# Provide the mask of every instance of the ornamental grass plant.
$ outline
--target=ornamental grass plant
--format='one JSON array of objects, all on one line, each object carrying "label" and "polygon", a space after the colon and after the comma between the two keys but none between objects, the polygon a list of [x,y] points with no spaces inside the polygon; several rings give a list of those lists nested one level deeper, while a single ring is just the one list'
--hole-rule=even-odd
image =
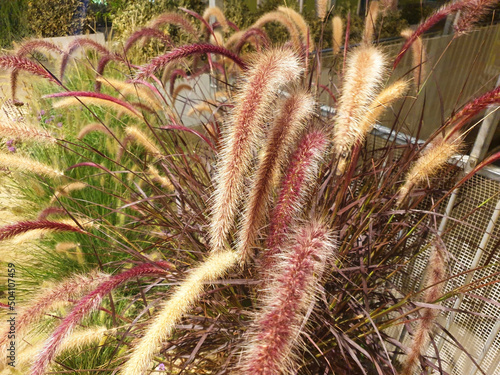
[{"label": "ornamental grass plant", "polygon": [[[500,100],[499,87],[476,96],[440,124],[425,143],[385,141],[381,148],[365,142],[381,116],[390,116],[394,133],[405,130],[405,120],[395,106],[416,101],[434,72],[425,52],[421,34],[447,15],[460,11],[457,35],[467,32],[493,2],[461,0],[443,6],[413,31],[404,30],[405,43],[397,56],[391,56],[374,40],[376,20],[384,15],[384,4],[371,2],[361,44],[349,45],[349,21],[336,17],[325,1],[318,1],[317,14],[323,24],[333,23],[333,35],[322,35],[334,43],[331,74],[340,85],[325,85],[320,77],[323,67],[322,44],[312,45],[308,25],[296,11],[283,7],[265,15],[244,31],[224,17],[222,10],[210,7],[202,15],[184,8],[161,15],[112,49],[81,36],[65,50],[42,40],[27,41],[11,53],[0,56],[0,69],[12,79],[0,124],[0,211],[0,246],[3,264],[15,269],[16,305],[2,301],[3,309],[18,312],[15,367],[5,355],[9,327],[2,329],[2,373],[42,375],[73,373],[138,375],[149,374],[411,374],[432,371],[445,374],[435,342],[438,335],[452,335],[436,324],[444,302],[462,293],[460,286],[445,293],[444,285],[459,276],[448,272],[449,251],[436,226],[447,198],[479,169],[500,158],[500,154],[492,155],[466,175],[460,175],[453,157],[461,153],[472,118]],[[427,276],[418,290],[403,290],[395,280],[407,272],[406,264],[430,251]],[[145,63],[133,61],[137,51],[153,38],[165,51]],[[262,27],[269,22],[282,24],[289,32],[289,41],[276,46]],[[163,27],[173,25],[196,43],[175,45]],[[387,329],[402,325],[410,327],[410,341],[393,337]],[[471,291],[498,281],[498,274],[466,285]],[[412,70],[394,70],[405,54],[412,54]],[[56,53],[55,70],[37,57]],[[335,106],[324,112],[325,95]],[[20,86],[32,79],[32,86]],[[421,116],[417,110],[407,116]]]}]

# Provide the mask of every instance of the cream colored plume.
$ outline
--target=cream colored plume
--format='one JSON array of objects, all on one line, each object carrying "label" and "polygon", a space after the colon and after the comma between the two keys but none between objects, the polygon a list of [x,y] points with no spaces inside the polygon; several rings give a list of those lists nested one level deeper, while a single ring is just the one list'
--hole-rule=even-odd
[{"label": "cream colored plume", "polygon": [[211,254],[209,258],[203,263],[191,271],[185,281],[176,289],[171,297],[160,307],[160,311],[149,326],[120,372],[121,375],[134,375],[143,374],[150,366],[154,356],[161,349],[161,344],[169,338],[173,331],[175,325],[179,320],[191,307],[197,300],[207,284],[212,283],[226,274],[237,263],[239,256],[234,252],[230,250],[226,250]]},{"label": "cream colored plume", "polygon": [[339,54],[340,49],[344,44],[344,28],[342,19],[338,16],[334,16],[332,20],[332,45],[333,53],[335,56],[338,52]]},{"label": "cream colored plume", "polygon": [[64,108],[72,106],[79,106],[83,104],[87,106],[93,105],[100,106],[116,111],[118,113],[124,112],[129,115],[140,119],[144,117],[139,113],[131,110],[123,106],[108,100],[103,99],[99,98],[87,97],[81,97],[77,98],[73,97],[68,97],[57,101],[53,103],[53,108]]},{"label": "cream colored plume", "polygon": [[159,100],[155,95],[149,88],[142,85],[128,82],[121,81],[116,79],[106,77],[97,77],[96,81],[100,82],[109,87],[117,91],[120,95],[124,96],[129,96],[134,98],[138,98],[143,101],[152,108],[157,111],[159,111],[163,109],[162,103]]},{"label": "cream colored plume", "polygon": [[161,152],[157,145],[145,134],[135,126],[130,126],[125,129],[125,131],[128,137],[144,147],[147,151],[155,155],[161,155]]},{"label": "cream colored plume", "polygon": [[440,136],[435,138],[422,152],[420,156],[411,168],[406,177],[405,181],[398,194],[397,204],[400,205],[415,186],[426,181],[442,169],[450,159],[453,156],[459,152],[462,146],[462,138],[458,133],[450,137],[446,137]]},{"label": "cream colored plume", "polygon": [[[427,66],[426,62],[428,58],[423,43],[422,39],[419,35],[414,41],[411,45],[412,63],[412,68],[414,79],[414,84],[417,90],[423,85],[427,77]],[[406,29],[401,32],[401,36],[405,38],[405,39],[409,39],[413,33],[413,30],[409,29]]]},{"label": "cream colored plume", "polygon": [[32,173],[52,178],[58,178],[64,176],[63,172],[57,170],[52,167],[29,158],[21,156],[16,154],[12,154],[0,153],[0,167],[8,168],[12,170],[15,170],[27,173]]},{"label": "cream colored plume", "polygon": [[318,18],[322,21],[325,19],[327,11],[328,1],[329,0],[316,0],[316,11]]},{"label": "cream colored plume", "polygon": [[309,51],[313,51],[315,47],[311,39],[311,33],[306,21],[304,19],[301,14],[297,12],[291,8],[283,6],[280,6],[276,9],[280,12],[284,14],[288,17],[294,22],[298,29],[302,37],[304,44],[309,44]]},{"label": "cream colored plume", "polygon": [[295,24],[290,18],[283,13],[278,11],[266,13],[257,20],[251,27],[260,28],[266,24],[272,22],[277,22],[283,25],[287,30],[289,34],[292,44],[299,52],[301,47],[301,42],[299,33]]},{"label": "cream colored plume", "polygon": [[229,31],[229,26],[225,16],[224,15],[222,11],[219,7],[215,6],[216,7],[210,7],[206,8],[203,14],[203,19],[208,22],[210,22],[210,18],[212,17],[216,18],[219,23],[222,27],[223,31],[225,32]]},{"label": "cream colored plume", "polygon": [[362,45],[348,55],[346,72],[344,78],[343,85],[336,116],[334,130],[334,150],[336,154],[342,158],[346,158],[350,152],[350,148],[358,141],[362,141],[364,133],[360,131],[360,125],[377,93],[384,74],[386,60],[383,54],[375,47],[367,45]]}]

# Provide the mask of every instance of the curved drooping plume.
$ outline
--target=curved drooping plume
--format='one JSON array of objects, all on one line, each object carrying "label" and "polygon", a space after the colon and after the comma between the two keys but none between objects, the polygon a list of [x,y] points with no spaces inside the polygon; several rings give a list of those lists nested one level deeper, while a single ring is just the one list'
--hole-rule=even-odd
[{"label": "curved drooping plume", "polygon": [[297,138],[305,126],[306,121],[313,111],[314,107],[314,100],[310,94],[299,92],[293,94],[283,102],[274,121],[261,155],[261,159],[254,177],[242,218],[241,227],[237,235],[237,250],[241,255],[243,260],[248,259],[252,247],[267,210],[270,194],[278,179],[280,170]]},{"label": "curved drooping plume", "polygon": [[340,49],[344,44],[344,30],[343,23],[342,19],[338,16],[334,16],[332,20],[332,44],[333,54],[335,55],[339,53]]},{"label": "curved drooping plume", "polygon": [[210,7],[206,8],[204,12],[202,17],[207,23],[209,22],[211,17],[212,17],[216,18],[218,22],[221,26],[224,32],[230,31],[229,30],[229,26],[225,16],[221,9],[219,7],[215,6],[216,7]]},{"label": "curved drooping plume", "polygon": [[[246,30],[233,33],[228,39],[225,44],[226,48],[230,48],[238,54],[246,43],[252,43],[256,49],[256,50],[260,51],[263,47],[267,47],[271,44],[269,38],[264,30],[260,28],[252,27]],[[234,47],[230,47],[234,45]]]},{"label": "curved drooping plume", "polygon": [[404,55],[414,41],[421,35],[437,23],[445,18],[450,14],[454,12],[463,8],[470,0],[458,0],[458,1],[446,4],[437,10],[432,14],[424,21],[420,24],[407,40],[401,49],[398,55],[395,59],[393,65],[394,69],[398,65]]},{"label": "curved drooping plume", "polygon": [[[64,52],[57,46],[55,44],[48,41],[40,40],[34,40],[25,42],[21,45],[16,53],[16,57],[25,58],[26,56],[35,52],[44,51],[54,52],[62,55]],[[17,90],[17,83],[18,79],[19,71],[18,69],[13,69],[11,73],[11,86],[12,100],[16,103],[22,103],[17,100],[16,96]]]},{"label": "curved drooping plume", "polygon": [[143,374],[151,363],[153,357],[159,349],[162,342],[166,340],[171,334],[178,320],[187,312],[200,296],[203,291],[206,284],[213,282],[227,273],[237,262],[239,256],[231,250],[225,250],[210,255],[208,259],[190,272],[185,281],[175,290],[173,294],[163,305],[160,312],[149,326],[141,339],[134,349],[129,359],[125,364],[120,373],[122,375],[132,375]]},{"label": "curved drooping plume", "polygon": [[493,10],[499,1],[500,0],[471,0],[466,2],[461,10],[458,21],[454,27],[458,34],[464,34],[471,30],[472,26],[478,21]]},{"label": "curved drooping plume", "polygon": [[289,373],[293,365],[291,354],[296,343],[299,339],[300,331],[307,309],[314,300],[318,280],[321,276],[329,258],[333,256],[334,248],[333,241],[327,227],[317,222],[313,222],[297,229],[293,235],[290,242],[283,247],[283,252],[276,261],[271,273],[271,281],[262,299],[262,305],[248,334],[247,344],[243,354],[240,366],[242,375],[276,375]]},{"label": "curved drooping plume", "polygon": [[[77,298],[83,293],[94,288],[100,283],[110,276],[93,271],[86,275],[76,275],[63,280],[52,286],[46,286],[31,304],[18,313],[16,320],[16,333],[20,338],[32,324],[40,320],[49,309],[56,304]],[[4,348],[8,340],[9,326],[0,333],[0,348]]]},{"label": "curved drooping plume", "polygon": [[133,33],[127,40],[124,46],[124,54],[126,55],[130,49],[138,40],[143,39],[146,41],[154,38],[158,39],[166,45],[171,47],[173,44],[169,36],[163,32],[156,28],[149,28],[145,27]]},{"label": "curved drooping plume", "polygon": [[274,208],[270,215],[270,226],[266,243],[266,249],[262,257],[260,268],[266,275],[273,267],[273,263],[283,244],[286,240],[289,229],[296,221],[303,209],[303,203],[310,189],[317,176],[317,171],[319,164],[323,157],[328,145],[328,137],[326,133],[320,130],[316,130],[306,134],[300,141],[297,148],[290,159],[290,164],[284,176],[278,198]]},{"label": "curved drooping plume", "polygon": [[366,114],[370,104],[376,95],[383,76],[385,65],[385,57],[377,48],[367,45],[363,45],[349,54],[348,58],[346,72],[344,77],[342,91],[339,101],[334,127],[334,152],[342,158],[346,158],[350,151],[350,146],[355,144],[360,138],[359,125]]},{"label": "curved drooping plume", "polygon": [[73,330],[82,319],[99,307],[104,297],[121,284],[130,279],[149,275],[158,276],[166,275],[167,270],[172,268],[171,264],[164,261],[140,265],[114,276],[103,282],[93,291],[78,301],[70,313],[64,318],[48,340],[47,340],[43,349],[39,354],[31,370],[31,375],[43,375],[48,365],[56,354],[59,347],[63,341]]},{"label": "curved drooping plume", "polygon": [[81,104],[90,105],[102,105],[116,110],[117,111],[121,111],[125,110],[128,114],[137,117],[142,118],[142,116],[133,106],[126,102],[109,95],[96,92],[89,92],[77,91],[73,92],[63,92],[46,95],[42,98],[66,98],[53,104],[53,108],[57,108]]},{"label": "curved drooping plume", "polygon": [[313,51],[315,47],[311,39],[311,33],[309,28],[307,24],[302,15],[291,8],[283,6],[280,6],[276,9],[280,12],[284,14],[288,17],[294,22],[298,29],[301,35],[304,45],[309,45],[309,51]]},{"label": "curved drooping plume", "polygon": [[[417,37],[412,44],[411,47],[413,66],[414,83],[418,90],[422,85],[426,79],[427,75],[427,64],[425,64],[427,60],[427,55],[424,47],[423,42],[421,37]],[[406,29],[401,32],[401,36],[408,40],[411,37],[412,31],[411,29]]]},{"label": "curved drooping plume", "polygon": [[79,48],[92,48],[98,52],[102,55],[107,56],[115,56],[116,59],[122,59],[117,55],[113,54],[110,50],[103,45],[89,38],[78,38],[73,41],[69,44],[67,49],[63,56],[61,61],[60,74],[61,80],[63,79],[67,65],[69,61],[70,56]]},{"label": "curved drooping plume", "polygon": [[196,36],[198,33],[194,26],[191,23],[183,14],[179,13],[171,12],[166,13],[162,14],[151,21],[148,25],[148,27],[153,28],[159,28],[166,24],[170,24],[175,25],[179,27],[191,35]]},{"label": "curved drooping plume", "polygon": [[183,46],[175,49],[163,55],[153,58],[149,64],[140,67],[136,79],[142,79],[148,77],[161,68],[165,67],[168,63],[187,57],[196,55],[212,53],[221,55],[229,58],[235,62],[240,68],[245,69],[246,65],[237,55],[223,47],[210,44],[193,44],[191,45]]},{"label": "curved drooping plume", "polygon": [[2,241],[30,231],[37,230],[43,230],[49,232],[75,232],[84,233],[81,229],[74,224],[65,223],[46,220],[36,220],[34,221],[24,221],[9,225],[8,226],[0,227],[0,241]]},{"label": "curved drooping plume", "polygon": [[32,159],[18,155],[12,154],[8,154],[0,152],[0,166],[8,168],[14,170],[35,174],[52,178],[58,178],[64,175],[61,171],[55,169],[51,166],[42,163]]},{"label": "curved drooping plume", "polygon": [[26,58],[22,57],[6,55],[7,56],[0,56],[0,68],[9,69],[27,72],[47,79],[50,81],[58,83],[55,77],[48,71],[40,65]]},{"label": "curved drooping plume", "polygon": [[297,51],[301,51],[301,41],[299,33],[295,24],[289,17],[282,12],[277,11],[266,13],[257,20],[251,27],[254,28],[262,28],[266,24],[270,22],[277,22],[283,25],[287,30],[290,36],[291,43]]},{"label": "curved drooping plume", "polygon": [[[400,375],[410,375],[415,373],[414,369],[420,356],[424,353],[430,340],[430,336],[434,322],[440,311],[434,308],[423,308],[421,316],[415,328],[410,347],[403,364],[403,369]],[[427,264],[425,290],[423,297],[423,302],[427,304],[434,304],[442,295],[446,278],[446,259],[444,246],[435,240],[431,247],[431,253]]]},{"label": "curved drooping plume", "polygon": [[244,82],[234,101],[235,105],[229,118],[217,169],[216,184],[212,207],[212,217],[210,225],[210,247],[213,252],[224,248],[225,241],[233,222],[236,212],[237,205],[243,188],[243,177],[250,165],[253,150],[256,142],[262,131],[262,125],[269,115],[269,106],[274,100],[278,90],[282,85],[297,79],[301,72],[301,65],[297,57],[292,51],[284,49],[274,49],[263,52],[250,66],[244,76]]},{"label": "curved drooping plume", "polygon": [[426,181],[444,167],[451,157],[458,153],[460,151],[462,144],[462,138],[459,132],[456,132],[447,136],[439,136],[430,142],[425,149],[421,152],[419,157],[409,171],[406,177],[403,185],[398,192],[397,204],[400,205],[405,199],[411,190],[420,183]]}]

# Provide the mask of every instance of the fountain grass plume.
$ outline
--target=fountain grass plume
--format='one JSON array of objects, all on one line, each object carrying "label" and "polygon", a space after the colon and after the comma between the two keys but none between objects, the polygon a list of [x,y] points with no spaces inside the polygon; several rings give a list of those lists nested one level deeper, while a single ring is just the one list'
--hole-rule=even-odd
[{"label": "fountain grass plume", "polygon": [[43,375],[47,367],[56,354],[58,349],[64,340],[73,330],[80,321],[100,306],[103,298],[113,290],[123,283],[134,278],[146,276],[163,276],[173,267],[170,263],[163,261],[147,264],[143,264],[132,268],[119,274],[113,276],[101,283],[95,290],[88,294],[77,302],[72,310],[61,322],[46,342],[43,349],[38,355],[36,360],[31,369],[31,375]]},{"label": "fountain grass plume", "polygon": [[[423,308],[421,315],[413,334],[411,343],[406,357],[403,364],[401,375],[410,375],[415,373],[414,369],[417,364],[418,359],[424,354],[430,340],[430,335],[435,320],[439,313],[439,310],[434,308]],[[432,304],[442,297],[445,281],[447,277],[446,270],[446,260],[444,247],[436,239],[431,247],[431,253],[427,264],[425,290],[423,297],[423,302],[427,304]]]},{"label": "fountain grass plume", "polygon": [[11,138],[18,139],[24,141],[32,141],[37,142],[43,144],[52,144],[56,142],[56,138],[51,135],[48,131],[39,126],[33,125],[28,125],[24,122],[0,121],[0,138]]},{"label": "fountain grass plume", "polygon": [[57,215],[61,216],[62,215],[66,215],[69,213],[64,209],[60,207],[50,206],[41,211],[36,219],[40,220],[44,220],[48,218],[48,216]]},{"label": "fountain grass plume", "polygon": [[110,136],[110,131],[107,127],[100,123],[91,123],[82,128],[78,134],[77,137],[78,140],[81,140],[88,134],[96,131],[104,134],[108,136]]},{"label": "fountain grass plume", "polygon": [[89,48],[93,49],[103,55],[114,55],[108,48],[101,44],[89,38],[83,37],[82,38],[78,38],[72,41],[68,46],[65,52],[61,61],[60,70],[60,79],[62,80],[64,76],[70,56],[78,49],[81,48]]},{"label": "fountain grass plume", "polygon": [[35,52],[42,51],[47,51],[54,52],[63,56],[64,52],[58,46],[51,42],[44,40],[33,40],[27,41],[22,43],[15,54],[19,57],[24,57]]},{"label": "fountain grass plume", "polygon": [[[350,140],[354,140],[357,142],[363,142],[369,132],[382,114],[390,105],[403,96],[408,89],[409,85],[408,81],[399,80],[384,89],[378,94],[370,105],[364,117],[362,117],[356,130],[358,134],[353,138],[346,138],[346,141]],[[348,149],[355,145],[353,144],[345,144],[344,148]]]},{"label": "fountain grass plume", "polygon": [[279,6],[276,10],[284,14],[288,17],[294,22],[298,29],[302,37],[303,43],[309,45],[310,51],[311,53],[314,49],[314,44],[311,39],[311,35],[310,30],[305,20],[301,14],[297,12],[293,9],[285,6]]},{"label": "fountain grass plume", "polygon": [[42,163],[32,159],[18,155],[12,154],[8,154],[0,152],[0,167],[4,167],[13,170],[21,171],[27,173],[33,173],[41,176],[45,176],[51,178],[59,178],[63,176],[63,172],[55,169],[51,166]]},{"label": "fountain grass plume", "polygon": [[152,180],[157,182],[161,184],[161,186],[169,191],[173,191],[176,189],[175,188],[171,181],[166,177],[160,175],[158,170],[152,165],[149,165],[146,171],[150,176]]},{"label": "fountain grass plume", "polygon": [[316,13],[318,17],[321,21],[324,21],[325,17],[326,17],[328,4],[328,0],[317,0],[315,1],[316,9]]},{"label": "fountain grass plume", "polygon": [[449,3],[444,5],[429,16],[426,20],[421,23],[406,41],[395,59],[393,65],[394,69],[399,63],[404,55],[410,47],[413,42],[421,35],[426,31],[452,13],[463,8],[471,0],[458,0],[458,1]]},{"label": "fountain grass plume", "polygon": [[338,16],[334,16],[332,20],[332,44],[333,54],[335,55],[339,53],[340,49],[344,44],[344,28],[342,19]]},{"label": "fountain grass plume", "polygon": [[397,205],[401,205],[412,189],[420,183],[426,181],[442,169],[451,158],[461,150],[462,146],[462,138],[459,132],[449,136],[439,136],[433,139],[421,153],[419,158],[415,162],[407,174],[404,183],[398,191]]},{"label": "fountain grass plume", "polygon": [[[425,63],[427,60],[427,55],[424,47],[423,42],[421,37],[417,37],[414,41],[411,46],[411,50],[413,63],[413,67],[414,83],[418,90],[423,83],[426,79],[427,75],[427,71]],[[406,29],[401,32],[401,36],[408,40],[411,37],[412,31],[411,29]]]},{"label": "fountain grass plume", "polygon": [[3,241],[12,238],[30,231],[37,230],[42,230],[46,232],[73,232],[84,233],[84,231],[77,227],[75,224],[51,221],[47,220],[36,220],[34,221],[22,221],[17,223],[2,227],[0,227],[0,241]]},{"label": "fountain grass plume", "polygon": [[497,4],[498,4],[499,0],[471,0],[466,2],[459,15],[458,21],[454,27],[457,33],[460,35],[464,34],[470,31],[475,23],[480,20],[494,9]]},{"label": "fountain grass plume", "polygon": [[487,92],[475,99],[466,104],[463,108],[451,116],[447,123],[453,125],[453,128],[449,135],[450,136],[457,131],[458,131],[470,120],[479,113],[491,105],[496,105],[500,104],[500,85],[495,88]]},{"label": "fountain grass plume", "polygon": [[205,287],[205,283],[212,283],[219,278],[223,277],[231,268],[235,266],[240,257],[236,253],[231,250],[225,250],[212,254],[200,265],[191,270],[185,281],[174,291],[172,296],[161,306],[159,312],[151,324],[147,327],[146,331],[134,349],[130,357],[121,370],[120,375],[135,375],[144,373],[149,367],[154,356],[158,351],[163,341],[167,340],[172,333],[176,323],[191,307],[198,299]]},{"label": "fountain grass plume", "polygon": [[181,92],[185,90],[192,91],[192,87],[190,85],[186,84],[181,84],[176,87],[175,88],[171,96],[172,96],[172,103],[176,103],[175,102],[180,93]]},{"label": "fountain grass plume", "polygon": [[40,65],[28,59],[27,58],[9,55],[0,56],[0,68],[14,70],[23,71],[47,79],[52,82],[59,84],[56,78],[48,71]]},{"label": "fountain grass plume", "polygon": [[278,11],[274,11],[266,13],[259,18],[251,27],[254,28],[262,28],[266,24],[272,22],[277,22],[283,25],[287,30],[289,34],[294,49],[298,52],[302,50],[302,45],[298,28],[295,24],[290,18],[290,17],[282,12]]},{"label": "fountain grass plume", "polygon": [[146,41],[154,38],[159,40],[167,46],[172,47],[173,45],[172,41],[169,36],[160,30],[156,28],[151,28],[145,27],[135,32],[127,39],[123,49],[125,56],[130,49],[138,40],[143,39]]},{"label": "fountain grass plume", "polygon": [[385,57],[377,48],[367,45],[363,45],[350,53],[348,57],[346,72],[343,81],[343,85],[334,125],[334,152],[341,157],[346,158],[350,151],[350,146],[361,140],[361,135],[359,131],[359,125],[366,114],[370,104],[373,100],[377,92],[384,74],[385,66]]},{"label": "fountain grass plume", "polygon": [[367,14],[365,18],[365,22],[363,36],[363,43],[367,44],[371,44],[373,41],[373,36],[375,31],[375,27],[379,12],[379,1],[371,1],[369,5],[369,9]]},{"label": "fountain grass plume", "polygon": [[125,131],[129,139],[134,140],[138,144],[142,145],[147,151],[154,155],[161,155],[161,151],[155,143],[145,134],[141,130],[134,126],[128,126]]},{"label": "fountain grass plume", "polygon": [[278,89],[288,82],[292,82],[298,78],[302,70],[300,61],[292,51],[285,49],[272,49],[259,54],[244,75],[244,80],[240,90],[234,98],[234,105],[226,126],[226,133],[223,138],[217,169],[216,182],[212,206],[212,217],[210,225],[210,247],[213,252],[223,249],[226,238],[232,226],[238,203],[244,184],[244,176],[250,165],[253,151],[257,142],[261,137],[264,122],[269,118],[270,105],[274,102]]},{"label": "fountain grass plume", "polygon": [[59,108],[69,106],[85,104],[86,105],[93,105],[102,106],[119,111],[125,110],[128,114],[142,119],[142,116],[133,106],[126,102],[109,95],[96,92],[78,91],[71,91],[69,92],[63,92],[46,95],[42,98],[67,98],[53,103],[53,108]]},{"label": "fountain grass plume", "polygon": [[[68,278],[59,281],[51,285],[47,285],[39,291],[32,301],[18,313],[16,320],[16,334],[20,337],[24,334],[31,325],[37,322],[57,303],[74,299],[79,297],[85,292],[94,288],[100,283],[108,278],[109,276],[96,271],[92,271],[85,275],[74,275]],[[4,348],[8,341],[9,327],[5,327],[0,335],[0,348]]]},{"label": "fountain grass plume", "polygon": [[153,28],[159,28],[166,24],[175,25],[179,27],[186,32],[194,36],[198,36],[198,32],[188,19],[182,14],[174,12],[168,12],[160,15],[152,20],[148,25],[148,27]]},{"label": "fountain grass plume", "polygon": [[317,177],[318,166],[322,160],[328,146],[328,138],[325,132],[320,130],[316,130],[310,132],[303,136],[290,159],[290,164],[284,175],[279,194],[275,206],[270,215],[270,223],[266,245],[266,249],[262,256],[260,267],[261,271],[265,274],[272,269],[276,254],[278,254],[289,232],[290,228],[300,216],[306,196]]},{"label": "fountain grass plume", "polygon": [[247,65],[238,56],[224,47],[204,43],[202,44],[195,44],[179,47],[163,55],[153,58],[150,63],[141,67],[138,72],[136,78],[141,79],[148,77],[153,74],[159,69],[165,67],[168,63],[191,56],[211,53],[224,56],[234,61],[240,68],[245,69]]},{"label": "fountain grass plume", "polygon": [[84,183],[79,181],[76,181],[71,183],[60,186],[55,189],[54,197],[51,199],[50,204],[54,203],[59,197],[65,196],[69,196],[69,194],[73,191],[77,191],[86,188],[88,185]]},{"label": "fountain grass plume", "polygon": [[228,23],[224,14],[220,8],[216,6],[212,7],[207,7],[204,12],[202,16],[204,20],[208,23],[209,22],[211,17],[212,17],[216,18],[218,22],[221,26],[224,32],[228,32],[229,31],[229,27]]},{"label": "fountain grass plume", "polygon": [[307,120],[314,110],[314,100],[310,94],[303,92],[296,92],[282,102],[277,115],[272,125],[262,152],[261,159],[258,165],[244,210],[240,227],[237,236],[237,251],[241,254],[243,261],[248,259],[267,210],[268,202],[271,198],[271,193],[279,177],[279,173],[300,133],[305,127]]},{"label": "fountain grass plume", "polygon": [[[81,349],[87,346],[95,344],[100,345],[100,342],[108,336],[116,331],[115,329],[108,329],[103,326],[97,326],[97,327],[75,330],[72,334],[65,338],[56,351],[54,358],[56,358],[67,351]],[[24,369],[31,366],[38,352],[40,352],[43,348],[43,342],[38,345],[31,346],[20,352],[16,367]]]},{"label": "fountain grass plume", "polygon": [[141,102],[144,102],[155,111],[159,111],[163,110],[163,107],[159,100],[155,95],[150,88],[137,84],[140,82],[126,82],[116,79],[106,77],[97,77],[95,81],[102,83],[107,86],[112,88],[123,96],[131,96],[136,98],[140,98]]},{"label": "fountain grass plume", "polygon": [[245,43],[250,42],[254,45],[257,51],[259,51],[263,48],[267,48],[272,44],[268,36],[264,30],[260,28],[250,28],[242,32],[238,32],[233,34],[227,41],[226,45],[230,45],[231,37],[236,39],[234,47],[234,51],[240,54],[240,52]]},{"label": "fountain grass plume", "polygon": [[275,265],[271,271],[271,280],[262,298],[261,306],[249,331],[246,346],[240,363],[241,375],[277,375],[291,372],[293,367],[293,359],[292,352],[299,338],[301,326],[308,308],[314,301],[318,282],[329,259],[334,256],[334,246],[331,234],[325,225],[315,221],[298,228],[275,261]]}]

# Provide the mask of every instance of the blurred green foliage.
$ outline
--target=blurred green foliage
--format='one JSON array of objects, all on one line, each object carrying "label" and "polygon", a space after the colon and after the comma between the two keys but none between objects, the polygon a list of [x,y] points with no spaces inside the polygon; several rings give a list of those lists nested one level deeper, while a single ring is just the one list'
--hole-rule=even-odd
[{"label": "blurred green foliage", "polygon": [[29,32],[28,23],[25,16],[28,2],[24,0],[11,1],[13,0],[0,0],[0,47],[5,48],[11,47],[13,41],[19,40],[28,35]]}]

